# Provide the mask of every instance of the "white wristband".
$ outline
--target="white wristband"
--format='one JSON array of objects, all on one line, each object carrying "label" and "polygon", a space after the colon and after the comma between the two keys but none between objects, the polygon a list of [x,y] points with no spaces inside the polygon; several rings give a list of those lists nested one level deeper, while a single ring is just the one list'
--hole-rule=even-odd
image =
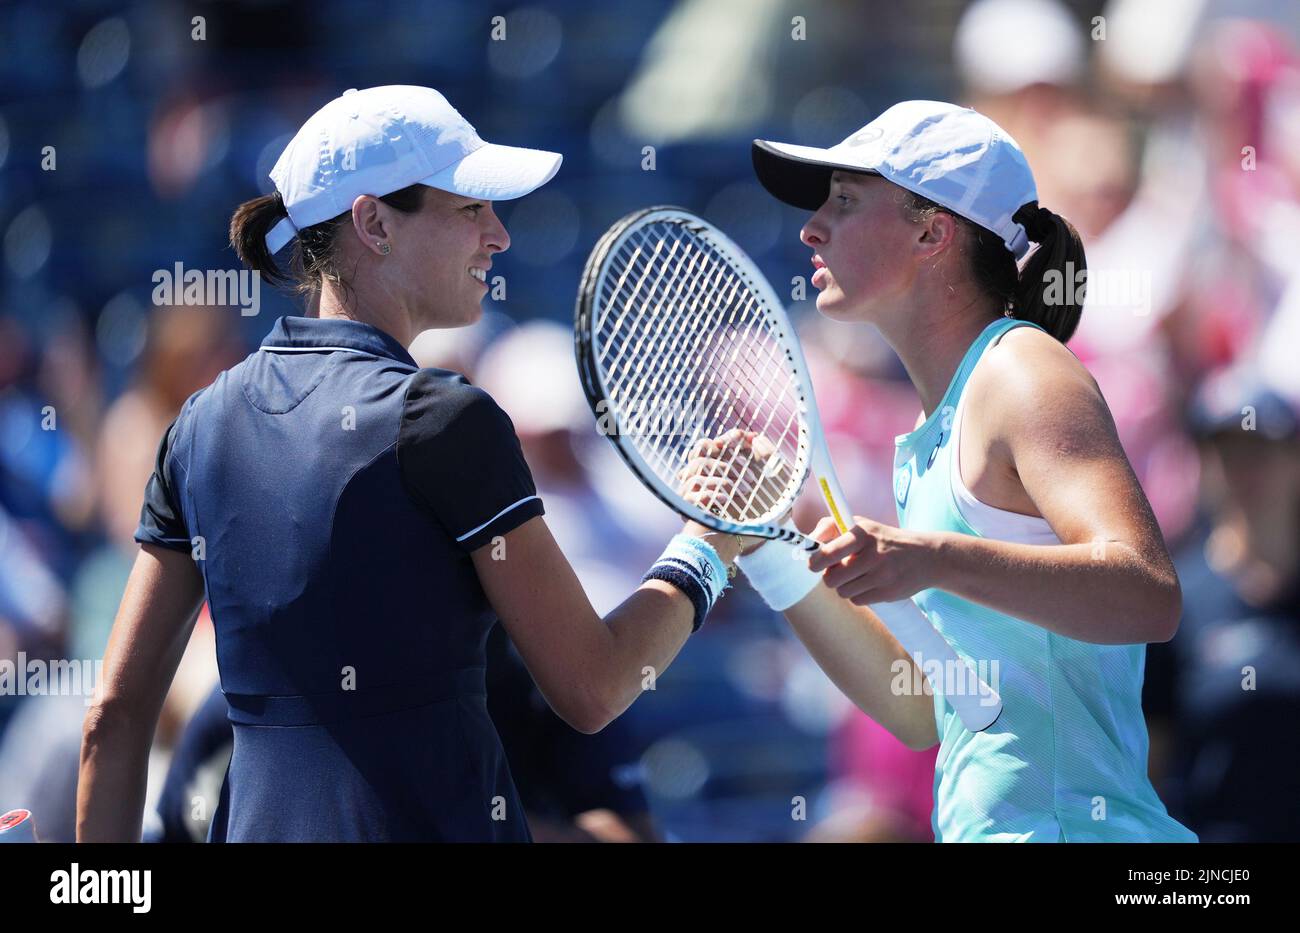
[{"label": "white wristband", "polygon": [[[802,600],[821,580],[821,575],[808,569],[808,559],[811,554],[782,541],[768,541],[751,554],[738,557],[736,564],[769,607],[777,611],[784,611]],[[788,520],[782,527],[798,531],[792,520]]]}]

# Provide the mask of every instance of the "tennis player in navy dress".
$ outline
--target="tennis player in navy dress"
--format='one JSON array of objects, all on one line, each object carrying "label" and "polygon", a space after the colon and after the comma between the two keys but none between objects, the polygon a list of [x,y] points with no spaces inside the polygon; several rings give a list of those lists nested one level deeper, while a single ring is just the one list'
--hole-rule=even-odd
[{"label": "tennis player in navy dress", "polygon": [[[424,329],[467,325],[479,317],[492,257],[510,245],[491,201],[522,196],[552,178],[560,163],[555,153],[486,144],[440,94],[429,88],[394,86],[347,92],[310,117],[272,170],[275,193],[243,203],[232,221],[231,240],[243,260],[272,282],[288,282],[313,295],[316,316],[279,318],[258,350],[189,399],[161,441],[136,536],[141,546],[106,650],[102,688],[86,718],[79,785],[78,840],[140,839],[146,757],[164,697],[202,601],[209,603],[234,746],[210,838],[229,841],[527,841],[530,831],[484,699],[485,641],[500,618],[549,704],[571,727],[594,733],[620,714],[642,691],[647,669],[661,673],[720,596],[743,541],[688,523],[632,595],[602,620],[545,527],[544,511],[507,412],[458,373],[419,367],[405,348]],[[291,242],[295,248],[284,272],[272,257]]]},{"label": "tennis player in navy dress", "polygon": [[[420,368],[398,343],[366,323],[284,316],[256,352],[188,401],[167,437],[148,488],[138,541],[190,552],[195,535],[208,545],[202,568],[212,615],[219,629],[218,662],[235,732],[235,747],[212,838],[407,840],[437,838],[526,840],[528,830],[484,701],[484,644],[495,617],[467,555],[544,511],[508,417],[487,394],[453,373]],[[500,796],[502,820],[480,803]],[[466,468],[479,482],[466,484],[456,479]],[[229,795],[242,804],[230,814]]]}]

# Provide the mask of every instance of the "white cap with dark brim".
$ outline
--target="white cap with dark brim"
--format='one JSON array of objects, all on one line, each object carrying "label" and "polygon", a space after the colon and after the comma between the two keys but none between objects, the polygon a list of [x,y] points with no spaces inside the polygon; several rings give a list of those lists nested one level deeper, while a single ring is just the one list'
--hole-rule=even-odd
[{"label": "white cap with dark brim", "polygon": [[826,149],[754,139],[751,156],[759,182],[778,199],[806,210],[816,211],[827,199],[834,170],[880,176],[999,235],[1018,261],[1029,252],[1030,243],[1023,226],[1012,218],[1022,205],[1038,199],[1031,169],[1017,143],[993,121],[971,109],[936,101],[907,101],[895,105],[837,145]]}]

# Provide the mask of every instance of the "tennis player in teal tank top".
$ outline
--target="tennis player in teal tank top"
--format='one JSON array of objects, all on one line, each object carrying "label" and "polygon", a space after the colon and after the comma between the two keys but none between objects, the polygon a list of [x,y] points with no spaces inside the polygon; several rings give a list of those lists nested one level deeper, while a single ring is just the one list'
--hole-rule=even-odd
[{"label": "tennis player in teal tank top", "polygon": [[[848,326],[871,323],[899,354],[924,409],[915,430],[897,438],[893,480],[899,527],[858,517],[845,535],[827,517],[814,532],[824,546],[808,563],[776,559],[773,543],[749,551],[738,563],[769,605],[784,612],[797,635],[842,691],[908,745],[920,749],[938,745],[933,826],[938,841],[1196,841],[1196,835],[1169,816],[1147,777],[1148,738],[1140,702],[1146,643],[1172,638],[1181,614],[1181,588],[1149,505],[1120,445],[1109,410],[1095,382],[1065,345],[1078,323],[1087,264],[1078,234],[1067,221],[1039,205],[1032,173],[1015,140],[974,110],[932,101],[901,102],[830,150],[755,140],[752,158],[760,181],[779,199],[814,212],[801,233],[812,254],[819,312]],[[908,597],[1001,694],[1004,709],[994,725],[976,734],[965,728],[944,696],[969,687],[958,677],[942,677],[939,693],[915,688],[924,659],[909,657],[869,606]]]}]

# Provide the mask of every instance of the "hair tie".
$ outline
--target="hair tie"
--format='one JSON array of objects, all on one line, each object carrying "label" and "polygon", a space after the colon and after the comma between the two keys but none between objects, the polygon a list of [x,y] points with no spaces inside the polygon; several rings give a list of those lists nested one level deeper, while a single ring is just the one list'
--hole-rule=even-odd
[{"label": "hair tie", "polygon": [[1050,210],[1040,206],[1036,201],[1031,201],[1022,206],[1013,216],[1014,220],[1023,226],[1029,239],[1037,243],[1042,243],[1056,231],[1056,215]]}]

